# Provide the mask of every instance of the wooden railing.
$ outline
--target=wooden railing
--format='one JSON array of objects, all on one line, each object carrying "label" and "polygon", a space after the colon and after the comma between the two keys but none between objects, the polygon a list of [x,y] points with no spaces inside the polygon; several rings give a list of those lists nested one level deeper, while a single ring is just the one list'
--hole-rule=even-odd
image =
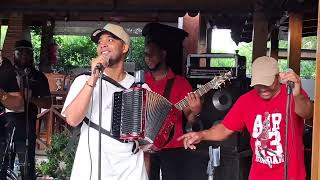
[{"label": "wooden railing", "polygon": [[61,114],[62,107],[68,91],[70,84],[70,77],[63,74],[46,74],[49,84],[52,100],[52,104],[50,108],[43,110],[38,114],[37,119],[36,125],[37,143],[37,148],[39,149],[46,148],[50,145],[52,136],[54,133],[58,133],[62,131],[64,126],[66,126],[65,119]]}]

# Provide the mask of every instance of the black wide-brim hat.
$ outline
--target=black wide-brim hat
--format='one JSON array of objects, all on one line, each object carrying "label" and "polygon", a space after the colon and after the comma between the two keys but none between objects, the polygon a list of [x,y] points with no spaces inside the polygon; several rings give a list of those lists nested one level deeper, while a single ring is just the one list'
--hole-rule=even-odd
[{"label": "black wide-brim hat", "polygon": [[15,49],[18,49],[25,48],[33,50],[33,47],[31,42],[27,40],[19,40],[15,42]]},{"label": "black wide-brim hat", "polygon": [[188,36],[187,32],[181,29],[163,24],[157,23],[149,23],[144,26],[144,27],[142,31],[142,35],[146,37],[145,38],[146,43],[150,42],[154,42],[155,43],[159,46],[164,49],[168,49],[182,43],[184,39]]}]

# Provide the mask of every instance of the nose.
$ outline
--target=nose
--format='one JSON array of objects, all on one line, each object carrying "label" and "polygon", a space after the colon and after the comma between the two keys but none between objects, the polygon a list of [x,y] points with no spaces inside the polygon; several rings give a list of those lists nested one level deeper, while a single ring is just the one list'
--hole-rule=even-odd
[{"label": "nose", "polygon": [[109,45],[105,42],[102,42],[99,44],[101,48],[106,47]]}]

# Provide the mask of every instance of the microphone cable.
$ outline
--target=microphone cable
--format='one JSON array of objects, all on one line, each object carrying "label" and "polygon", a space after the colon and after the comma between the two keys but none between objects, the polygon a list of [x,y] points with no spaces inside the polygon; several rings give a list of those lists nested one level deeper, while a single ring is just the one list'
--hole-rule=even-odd
[{"label": "microphone cable", "polygon": [[90,113],[90,117],[88,121],[88,127],[87,134],[88,132],[87,139],[88,149],[90,161],[90,175],[89,180],[91,180],[92,176],[92,158],[91,154],[90,141],[90,127],[92,115],[93,97],[93,93],[91,96],[91,102]]}]

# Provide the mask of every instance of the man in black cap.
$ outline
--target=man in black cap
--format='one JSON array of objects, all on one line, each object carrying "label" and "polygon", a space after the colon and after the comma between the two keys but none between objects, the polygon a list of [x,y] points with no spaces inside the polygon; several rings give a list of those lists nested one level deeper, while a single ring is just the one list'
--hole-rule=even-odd
[{"label": "man in black cap", "polygon": [[[19,162],[27,166],[25,173],[24,167],[20,167],[23,180],[31,180],[36,179],[35,172],[35,153],[36,131],[35,127],[38,111],[38,107],[47,109],[51,107],[51,96],[48,81],[45,75],[41,72],[36,69],[34,65],[33,48],[31,42],[26,40],[20,40],[15,42],[14,61],[14,66],[17,73],[17,80],[21,91],[24,98],[24,108],[19,111],[10,111],[5,114],[6,118],[13,121],[16,128],[14,137],[15,145],[15,149],[19,159]],[[27,156],[26,165],[25,162],[25,154]]]},{"label": "man in black cap", "polygon": [[[186,32],[180,29],[157,23],[149,23],[144,28],[142,33],[145,37],[145,62],[149,71],[145,74],[145,81],[152,90],[164,96],[173,104],[175,104],[187,96],[188,106],[165,121],[172,121],[174,124],[171,140],[169,136],[168,143],[163,147],[157,147],[159,148],[164,148],[154,154],[150,154],[150,166],[146,166],[149,168],[150,179],[155,180],[159,180],[160,168],[162,175],[162,180],[168,180],[193,179],[195,178],[186,173],[187,169],[187,162],[183,162],[189,157],[183,148],[183,144],[177,141],[176,139],[183,134],[183,114],[188,122],[188,123],[192,124],[201,110],[200,96],[196,93],[192,93],[192,88],[187,79],[182,76],[175,74],[170,64],[175,64],[181,67],[182,55],[182,43],[187,34]],[[147,155],[146,153],[146,160],[148,160]]]},{"label": "man in black cap", "polygon": [[[6,109],[10,110],[14,110],[16,111],[22,108],[23,108],[23,99],[21,93],[19,92],[19,88],[16,79],[16,74],[12,65],[10,61],[7,59],[1,56],[1,49],[0,51],[0,152],[1,150],[0,156],[0,160],[2,160],[4,154],[3,153],[5,150],[6,143],[8,139],[8,135],[9,129],[5,126],[8,126],[8,122],[5,117]],[[5,164],[0,164],[1,168],[0,173],[0,179],[6,179],[6,167],[8,162],[4,162],[0,161]]]}]

